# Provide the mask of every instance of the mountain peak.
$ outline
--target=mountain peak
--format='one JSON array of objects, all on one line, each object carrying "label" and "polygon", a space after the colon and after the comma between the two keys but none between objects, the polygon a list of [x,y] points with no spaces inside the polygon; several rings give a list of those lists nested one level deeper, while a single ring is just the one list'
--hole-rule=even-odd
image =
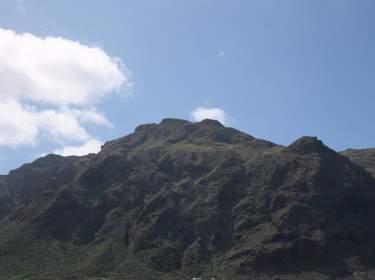
[{"label": "mountain peak", "polygon": [[159,124],[159,125],[164,126],[180,126],[185,124],[192,123],[186,120],[174,118],[164,118]]},{"label": "mountain peak", "polygon": [[293,142],[293,143],[286,147],[285,151],[294,153],[298,154],[317,153],[335,152],[332,150],[324,144],[321,140],[314,136],[304,136]]},{"label": "mountain peak", "polygon": [[217,120],[205,119],[199,122],[191,122],[186,120],[171,118],[165,118],[158,124],[152,123],[140,125],[135,129],[134,133],[112,141],[107,142],[104,146],[105,150],[112,149],[117,145],[123,146],[128,146],[132,147],[142,145],[146,143],[165,143],[174,144],[186,141],[187,142],[196,142],[209,144],[212,143],[229,143],[236,144],[245,143],[254,140],[255,138],[247,134],[230,127],[226,127]]},{"label": "mountain peak", "polygon": [[209,119],[205,119],[197,123],[204,126],[214,127],[217,128],[221,128],[225,127],[222,123],[217,120]]}]

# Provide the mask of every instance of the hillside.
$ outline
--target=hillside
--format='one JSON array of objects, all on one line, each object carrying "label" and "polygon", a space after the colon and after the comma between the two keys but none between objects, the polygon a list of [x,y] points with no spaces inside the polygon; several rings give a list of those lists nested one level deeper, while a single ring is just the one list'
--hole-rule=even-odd
[{"label": "hillside", "polygon": [[[188,279],[196,275],[228,277],[257,273],[279,273],[279,279],[306,279],[346,279],[354,273],[358,279],[365,279],[375,270],[375,183],[374,174],[375,158],[365,152],[353,150],[339,154],[314,137],[303,137],[285,147],[258,139],[212,120],[207,120],[197,123],[174,119],[165,119],[159,124],[140,125],[131,135],[106,143],[99,154],[80,157],[65,157],[49,155],[19,168],[0,178],[0,279],[100,279]],[[269,275],[260,279],[276,279]]]},{"label": "hillside", "polygon": [[375,148],[371,148],[373,149],[349,149],[343,152],[342,153],[342,154],[347,156],[353,160],[355,162],[363,167],[370,173],[375,177]]}]

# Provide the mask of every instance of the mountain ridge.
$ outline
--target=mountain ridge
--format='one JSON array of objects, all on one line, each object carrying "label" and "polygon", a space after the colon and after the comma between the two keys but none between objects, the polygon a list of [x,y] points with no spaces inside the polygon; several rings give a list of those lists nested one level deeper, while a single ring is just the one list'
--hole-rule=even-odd
[{"label": "mountain ridge", "polygon": [[195,123],[176,119],[164,119],[158,124],[147,124],[136,127],[134,133],[103,144],[101,152],[82,157],[65,157],[49,155],[0,177],[0,271],[8,279],[35,279],[40,276],[49,279],[104,277],[108,279],[172,279],[194,275],[217,275],[222,277],[259,272],[285,272],[298,279],[299,271],[305,271],[310,279],[344,279],[364,265],[369,267],[367,272],[372,274],[375,244],[372,239],[375,229],[371,222],[375,216],[375,180],[368,165],[373,163],[371,157],[360,160],[350,152],[337,153],[315,137],[302,137],[285,147],[261,140],[212,120]]}]

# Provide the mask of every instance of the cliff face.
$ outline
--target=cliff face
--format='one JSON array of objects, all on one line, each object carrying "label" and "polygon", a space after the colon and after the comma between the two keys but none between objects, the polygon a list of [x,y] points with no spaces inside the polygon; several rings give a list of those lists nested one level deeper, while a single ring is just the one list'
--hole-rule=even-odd
[{"label": "cliff face", "polygon": [[372,267],[375,259],[375,179],[361,166],[362,162],[350,154],[341,155],[330,149],[315,137],[303,137],[286,147],[260,140],[211,120],[194,123],[173,119],[165,119],[159,124],[149,124],[138,127],[133,134],[105,144],[99,154],[82,157],[64,157],[50,155],[23,166],[0,179],[0,271],[4,277],[17,277],[44,277],[48,279],[76,277],[85,280],[92,276],[101,276],[107,279],[166,279],[184,275],[228,275],[258,272],[290,272],[292,276],[301,270],[320,279],[327,279],[328,275],[338,277],[348,275],[360,266]]}]

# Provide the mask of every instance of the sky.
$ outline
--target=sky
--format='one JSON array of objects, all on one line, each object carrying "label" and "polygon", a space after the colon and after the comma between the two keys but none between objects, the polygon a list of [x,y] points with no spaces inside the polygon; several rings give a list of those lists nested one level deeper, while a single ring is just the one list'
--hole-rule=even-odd
[{"label": "sky", "polygon": [[193,121],[212,118],[259,138],[286,145],[305,135],[318,136],[325,144],[339,151],[349,148],[375,147],[374,111],[375,97],[375,2],[371,0],[258,0],[157,0],[109,0],[105,1],[91,0],[0,0],[0,174],[6,174],[11,170],[46,154],[81,155],[99,151],[101,143],[130,133],[140,124],[157,122],[168,117],[187,119]]}]

